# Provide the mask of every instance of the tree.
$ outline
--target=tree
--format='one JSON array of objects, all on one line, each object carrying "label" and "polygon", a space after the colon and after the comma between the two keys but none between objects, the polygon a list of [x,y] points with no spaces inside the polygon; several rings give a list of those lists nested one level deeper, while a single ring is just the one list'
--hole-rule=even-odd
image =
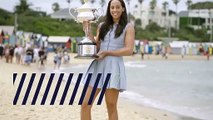
[{"label": "tree", "polygon": [[167,17],[168,13],[168,2],[166,1],[162,3],[163,8],[164,12],[164,21],[166,21],[166,19],[168,16]]},{"label": "tree", "polygon": [[168,7],[169,3],[166,1],[162,3],[163,7],[163,9],[165,12],[164,22],[165,20],[164,25],[167,29],[168,33],[168,37],[172,36],[170,35],[171,33],[171,31],[170,27],[171,29],[170,24],[170,18],[168,18],[169,16],[169,12]]},{"label": "tree", "polygon": [[138,1],[140,4],[140,14],[142,18],[142,4],[144,0],[138,0]]},{"label": "tree", "polygon": [[[152,0],[150,3],[150,6],[152,19],[153,21],[153,17],[155,12],[154,10],[157,4],[157,1],[156,0]],[[151,20],[151,22],[152,22],[152,21]]]},{"label": "tree", "polygon": [[138,0],[138,1],[140,4],[140,13],[141,25],[142,27],[142,12],[143,14],[142,8],[142,4],[144,0]]},{"label": "tree", "polygon": [[191,9],[213,9],[213,2],[199,2],[191,5]]},{"label": "tree", "polygon": [[162,4],[163,6],[163,10],[166,11],[167,11],[168,6],[168,2],[166,1],[165,0]]},{"label": "tree", "polygon": [[[192,0],[187,0],[186,3],[189,14],[190,13],[192,2]],[[190,24],[191,26],[191,20],[189,16],[188,17],[188,22],[187,20],[189,26]]]},{"label": "tree", "polygon": [[27,3],[27,0],[20,0],[20,4],[16,6],[15,7],[15,13],[21,14],[26,12],[30,11],[30,7],[29,9],[30,5],[30,4]]},{"label": "tree", "polygon": [[94,4],[95,2],[95,0],[91,0],[91,3]]},{"label": "tree", "polygon": [[[81,4],[84,4],[84,0],[80,0]],[[87,1],[89,0],[85,0]]]},{"label": "tree", "polygon": [[177,6],[180,1],[181,0],[173,0],[173,1],[176,6],[176,19],[175,26],[177,31],[178,27],[178,15],[177,17],[178,11],[178,6]]},{"label": "tree", "polygon": [[60,9],[60,7],[58,3],[56,2],[52,4],[52,8],[54,12],[61,10]]},{"label": "tree", "polygon": [[141,26],[141,19],[137,19],[136,18],[135,23],[136,28],[137,26]]},{"label": "tree", "polygon": [[126,1],[128,5],[128,11],[129,9],[128,18],[129,22],[130,20],[130,0],[126,0]]},{"label": "tree", "polygon": [[66,0],[68,4],[68,8],[69,8],[71,1],[72,0]]},{"label": "tree", "polygon": [[102,7],[102,9],[105,4],[105,0],[100,0],[100,4]]}]

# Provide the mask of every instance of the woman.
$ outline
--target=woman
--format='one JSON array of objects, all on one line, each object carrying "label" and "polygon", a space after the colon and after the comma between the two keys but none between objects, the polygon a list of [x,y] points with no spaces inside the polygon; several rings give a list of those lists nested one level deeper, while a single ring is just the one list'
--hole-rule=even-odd
[{"label": "woman", "polygon": [[[92,40],[97,43],[98,53],[99,57],[94,60],[85,74],[93,73],[91,81],[89,86],[87,90],[85,98],[81,107],[81,120],[91,120],[91,105],[88,105],[89,98],[95,82],[98,73],[102,73],[102,75],[98,85],[98,89],[96,90],[95,97],[97,96],[103,86],[105,78],[107,73],[111,73],[111,77],[106,90],[105,95],[105,99],[107,107],[109,120],[118,120],[117,106],[117,102],[119,94],[119,91],[123,91],[126,90],[126,78],[124,64],[122,56],[128,56],[132,55],[134,46],[134,39],[135,33],[133,25],[127,23],[127,16],[125,4],[123,0],[110,0],[107,9],[107,13],[105,17],[105,21],[99,25],[97,32],[97,37],[96,41],[89,30],[89,35]],[[88,23],[89,22],[84,22],[84,28]]]}]

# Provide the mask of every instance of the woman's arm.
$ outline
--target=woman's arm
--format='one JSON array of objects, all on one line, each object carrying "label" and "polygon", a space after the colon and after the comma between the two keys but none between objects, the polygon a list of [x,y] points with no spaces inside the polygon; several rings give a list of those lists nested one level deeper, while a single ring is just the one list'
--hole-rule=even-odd
[{"label": "woman's arm", "polygon": [[128,24],[126,33],[125,38],[125,46],[123,48],[113,51],[103,51],[99,53],[99,57],[101,57],[98,59],[102,59],[106,56],[127,56],[132,55],[134,47],[135,33],[134,26],[132,24]]}]

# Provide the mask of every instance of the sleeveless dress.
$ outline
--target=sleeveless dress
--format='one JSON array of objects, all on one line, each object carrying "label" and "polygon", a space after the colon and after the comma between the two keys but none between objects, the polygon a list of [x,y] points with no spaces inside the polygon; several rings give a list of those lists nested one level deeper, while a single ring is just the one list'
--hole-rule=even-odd
[{"label": "sleeveless dress", "polygon": [[[102,60],[93,60],[89,67],[84,75],[83,83],[85,84],[86,82],[86,78],[90,72],[91,74],[92,72],[92,77],[90,81],[89,86],[93,87],[95,83],[98,73],[102,73],[98,86],[98,88],[102,88],[104,84],[106,77],[108,73],[111,73],[111,76],[107,86],[107,89],[116,89],[120,91],[121,92],[125,90],[126,90],[127,86],[126,76],[124,63],[123,58],[124,57],[118,56],[107,56]],[[126,31],[128,24],[126,26],[122,33],[119,37],[115,38],[114,39],[115,33],[115,29],[116,31],[117,24],[114,24],[112,28],[109,30],[104,39],[104,41],[101,41],[100,46],[100,50],[98,51],[105,51],[109,50],[110,51],[117,50],[124,47],[125,44],[124,43]]]}]

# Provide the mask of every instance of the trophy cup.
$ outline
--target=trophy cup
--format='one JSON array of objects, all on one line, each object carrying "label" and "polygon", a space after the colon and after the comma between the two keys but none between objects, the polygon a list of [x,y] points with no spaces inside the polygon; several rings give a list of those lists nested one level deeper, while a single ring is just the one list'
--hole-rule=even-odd
[{"label": "trophy cup", "polygon": [[[80,7],[75,9],[71,8],[69,10],[69,14],[74,18],[77,23],[90,22],[90,23],[97,22],[100,17],[102,14],[99,13],[99,9],[94,8],[89,5],[88,0],[84,0],[84,4]],[[88,36],[88,31],[89,29],[87,24],[85,29],[84,27],[85,36],[83,40],[79,43],[78,44],[78,55],[74,58],[86,58],[91,59],[89,58],[94,58],[99,57],[96,55],[97,53],[96,43],[91,40],[90,39]]]}]

